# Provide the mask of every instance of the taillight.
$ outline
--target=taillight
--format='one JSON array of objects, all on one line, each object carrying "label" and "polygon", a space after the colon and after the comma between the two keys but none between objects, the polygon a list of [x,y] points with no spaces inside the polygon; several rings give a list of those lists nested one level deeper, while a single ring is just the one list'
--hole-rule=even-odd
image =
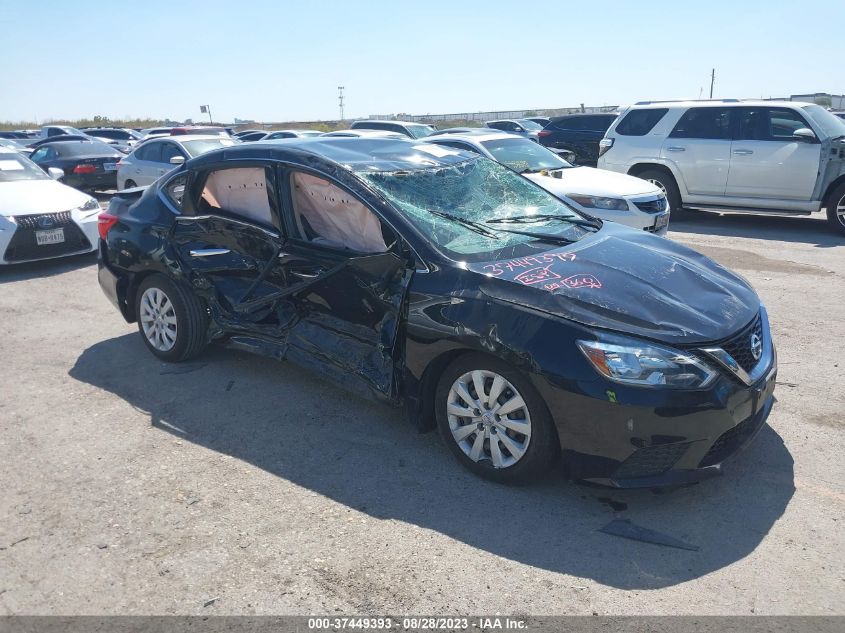
[{"label": "taillight", "polygon": [[599,151],[598,153],[599,157],[603,156],[614,144],[614,138],[603,138],[599,143]]},{"label": "taillight", "polygon": [[542,138],[548,136],[552,134],[552,132],[544,129],[538,132],[538,137]]},{"label": "taillight", "polygon": [[106,240],[109,231],[118,221],[118,217],[106,212],[98,214],[98,231],[101,239]]},{"label": "taillight", "polygon": [[73,173],[78,174],[88,174],[97,172],[97,167],[95,165],[85,164],[74,166]]}]

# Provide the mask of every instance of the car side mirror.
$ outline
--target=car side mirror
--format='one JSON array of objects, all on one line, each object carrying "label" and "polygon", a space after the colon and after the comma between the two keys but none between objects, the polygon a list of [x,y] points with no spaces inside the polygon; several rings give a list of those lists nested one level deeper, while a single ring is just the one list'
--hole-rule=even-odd
[{"label": "car side mirror", "polygon": [[801,128],[794,131],[792,136],[793,140],[801,142],[810,143],[814,143],[817,141],[817,137],[811,129],[807,128]]},{"label": "car side mirror", "polygon": [[53,179],[58,181],[62,179],[66,175],[63,169],[52,167],[48,167],[48,175]]},{"label": "car side mirror", "polygon": [[185,163],[185,157],[183,156],[174,156],[170,158],[169,163],[173,165],[180,165],[184,163]]}]

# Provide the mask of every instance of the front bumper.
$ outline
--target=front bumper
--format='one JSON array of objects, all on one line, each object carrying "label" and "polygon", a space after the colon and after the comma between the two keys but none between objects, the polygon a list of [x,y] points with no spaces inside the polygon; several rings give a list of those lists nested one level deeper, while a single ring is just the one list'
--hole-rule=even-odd
[{"label": "front bumper", "polygon": [[555,396],[556,389],[542,390],[555,421],[571,478],[619,488],[657,487],[681,485],[704,480],[722,474],[725,465],[748,445],[764,425],[773,407],[777,370],[776,356],[773,351],[770,367],[754,385],[746,386],[734,378],[722,375],[710,389],[675,393],[637,391],[609,381],[595,381],[586,389],[593,394],[578,396],[573,403],[572,393]]},{"label": "front bumper", "polygon": [[[96,247],[98,238],[97,213],[84,218],[78,210],[27,216],[27,222],[15,223],[9,222],[0,227],[0,265],[23,263],[76,255],[92,252]],[[44,229],[37,224],[38,218],[50,217],[52,222],[47,229],[63,229],[63,242],[38,245],[35,232]]]}]

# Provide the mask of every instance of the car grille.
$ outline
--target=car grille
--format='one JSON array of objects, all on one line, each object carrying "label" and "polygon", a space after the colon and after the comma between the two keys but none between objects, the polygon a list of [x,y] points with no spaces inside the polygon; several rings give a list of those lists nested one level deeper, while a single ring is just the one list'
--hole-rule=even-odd
[{"label": "car grille", "polygon": [[753,356],[751,349],[751,338],[754,333],[762,340],[762,322],[759,313],[752,323],[726,342],[721,345],[721,348],[725,350],[737,363],[744,370],[749,373],[754,369],[758,362]]},{"label": "car grille", "polygon": [[656,199],[648,200],[633,201],[636,207],[643,212],[653,214],[661,213],[667,209],[667,201],[665,197],[660,197]]},{"label": "car grille", "polygon": [[[90,250],[91,243],[77,225],[72,221],[70,211],[36,216],[16,216],[15,220],[18,225],[8,245],[3,258],[8,262],[32,260],[55,257],[68,254]],[[64,242],[56,244],[37,245],[35,231],[55,228],[64,228]],[[48,227],[39,226],[36,219],[49,216],[55,223]]]},{"label": "car grille", "polygon": [[689,443],[679,443],[675,442],[640,448],[625,460],[612,475],[612,479],[625,479],[657,475],[665,472],[671,469],[687,450]]},{"label": "car grille", "polygon": [[750,416],[738,424],[721,435],[711,447],[699,463],[699,467],[711,466],[720,463],[743,445],[755,432],[754,416]]},{"label": "car grille", "polygon": [[18,227],[26,229],[48,229],[57,228],[68,225],[72,223],[71,211],[64,211],[62,212],[36,215],[14,216],[14,220]]}]

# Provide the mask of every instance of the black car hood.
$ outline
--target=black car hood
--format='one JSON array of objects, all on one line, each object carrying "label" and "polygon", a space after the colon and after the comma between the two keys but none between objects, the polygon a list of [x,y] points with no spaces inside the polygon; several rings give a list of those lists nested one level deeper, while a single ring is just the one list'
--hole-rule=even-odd
[{"label": "black car hood", "polygon": [[528,257],[466,265],[470,270],[485,276],[479,287],[482,294],[501,300],[525,305],[589,326],[611,330],[674,344],[696,344],[721,340],[731,335],[752,320],[759,310],[760,302],[755,292],[745,280],[705,256],[665,238],[606,223],[600,231],[573,244]]}]

